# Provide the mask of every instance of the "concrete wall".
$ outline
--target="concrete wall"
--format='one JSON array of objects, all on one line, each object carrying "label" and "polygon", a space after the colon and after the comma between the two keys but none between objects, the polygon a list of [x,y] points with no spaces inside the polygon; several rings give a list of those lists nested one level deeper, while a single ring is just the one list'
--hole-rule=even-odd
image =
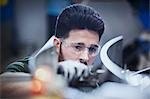
[{"label": "concrete wall", "polygon": [[16,30],[18,34],[20,41],[21,45],[27,45],[28,52],[30,49],[31,51],[30,47],[35,46],[37,47],[35,48],[39,48],[45,43],[46,39],[47,27],[46,10],[47,12],[46,5],[46,0],[15,0],[15,19],[16,25],[15,23]]}]

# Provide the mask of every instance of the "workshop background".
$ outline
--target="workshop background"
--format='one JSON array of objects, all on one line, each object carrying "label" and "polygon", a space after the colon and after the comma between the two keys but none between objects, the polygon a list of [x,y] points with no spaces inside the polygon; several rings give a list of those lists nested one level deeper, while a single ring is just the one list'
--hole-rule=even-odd
[{"label": "workshop background", "polygon": [[[0,72],[10,63],[22,58],[30,55],[34,52],[42,47],[46,42],[54,33],[54,27],[56,18],[62,9],[67,6],[71,4],[78,3],[82,3],[90,6],[100,12],[101,16],[104,21],[106,28],[101,40],[101,47],[105,43],[110,39],[119,35],[123,35],[124,39],[123,42],[120,42],[116,45],[112,47],[109,53],[112,59],[123,68],[133,70],[139,70],[144,68],[150,66],[150,17],[149,4],[150,6],[149,0],[0,0],[0,16],[1,14],[0,23],[0,35],[1,39],[0,54]],[[94,64],[96,66],[103,66],[98,56]]]}]

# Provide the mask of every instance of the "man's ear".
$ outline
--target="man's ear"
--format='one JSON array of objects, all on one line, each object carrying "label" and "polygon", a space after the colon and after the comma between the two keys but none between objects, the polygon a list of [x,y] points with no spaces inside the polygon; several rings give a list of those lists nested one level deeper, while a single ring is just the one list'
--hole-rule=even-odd
[{"label": "man's ear", "polygon": [[59,53],[61,42],[61,40],[59,38],[55,37],[54,40],[54,42],[53,42],[55,46],[58,53]]}]

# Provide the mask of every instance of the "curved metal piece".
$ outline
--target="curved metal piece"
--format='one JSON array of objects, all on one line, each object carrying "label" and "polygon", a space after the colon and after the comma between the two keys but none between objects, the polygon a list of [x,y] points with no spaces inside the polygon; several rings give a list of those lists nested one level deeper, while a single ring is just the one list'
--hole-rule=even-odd
[{"label": "curved metal piece", "polygon": [[123,37],[121,36],[117,36],[119,37],[116,37],[110,40],[105,44],[104,45],[101,50],[100,55],[101,60],[105,67],[115,75],[121,79],[125,81],[129,84],[135,86],[140,85],[141,88],[145,88],[149,86],[150,86],[150,80],[149,76],[140,74],[137,73],[139,73],[146,70],[149,70],[150,68],[148,68],[135,72],[128,70],[129,71],[124,71],[121,67],[116,64],[109,58],[108,54],[107,54],[110,47],[119,41],[123,39]]},{"label": "curved metal piece", "polygon": [[110,40],[105,44],[104,45],[101,50],[100,55],[101,60],[105,67],[115,75],[121,79],[125,80],[125,74],[123,73],[122,72],[123,69],[119,67],[121,66],[119,66],[110,59],[107,53],[108,53],[109,48],[117,42],[123,39],[123,36],[119,36],[117,37],[116,37]]}]

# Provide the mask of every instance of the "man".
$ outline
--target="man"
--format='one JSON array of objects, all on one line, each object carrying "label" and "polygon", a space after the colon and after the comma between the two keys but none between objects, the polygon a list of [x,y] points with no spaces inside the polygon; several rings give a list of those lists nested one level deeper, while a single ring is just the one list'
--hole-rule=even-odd
[{"label": "man", "polygon": [[[96,56],[99,52],[100,48],[99,43],[102,33],[103,35],[104,29],[104,24],[98,12],[91,8],[90,7],[79,4],[75,4],[65,8],[60,14],[57,19],[55,31],[55,36],[54,36],[50,39],[52,44],[53,45],[48,45],[50,46],[54,45],[58,54],[58,60],[59,64],[63,69],[65,78],[69,79],[68,80],[68,81],[72,81],[72,79],[81,77],[84,73],[85,70],[91,66]],[[29,59],[31,58],[25,58],[25,59],[15,62],[11,64],[6,67],[5,72],[19,72],[30,73],[29,67]]]}]

